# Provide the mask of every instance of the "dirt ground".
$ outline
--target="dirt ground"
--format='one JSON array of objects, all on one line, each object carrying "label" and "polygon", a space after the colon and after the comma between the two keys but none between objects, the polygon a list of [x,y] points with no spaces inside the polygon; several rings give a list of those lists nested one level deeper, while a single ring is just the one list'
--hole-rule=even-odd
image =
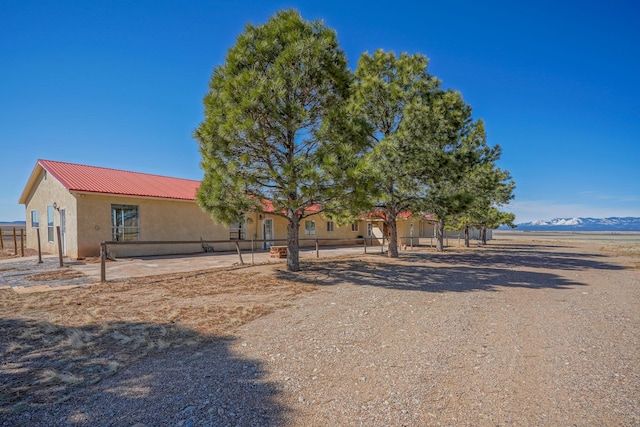
[{"label": "dirt ground", "polygon": [[0,289],[0,354],[0,425],[88,425],[97,426],[215,425],[298,426],[345,425],[640,425],[640,241],[518,238],[497,239],[485,247],[451,248],[442,255],[426,249],[403,253],[398,261],[371,254],[303,262],[303,273],[287,273],[281,264],[146,277],[87,287],[36,294],[22,294]]},{"label": "dirt ground", "polygon": [[0,412],[9,410],[12,405],[24,403],[37,404],[64,400],[69,389],[96,382],[135,360],[172,347],[195,346],[203,340],[228,337],[239,325],[288,305],[296,295],[313,290],[313,286],[276,279],[270,273],[258,274],[229,269],[225,271],[207,271],[139,278],[70,290],[21,295],[10,290],[0,291],[0,328],[3,332],[0,342],[0,351],[4,356],[0,377],[3,381],[0,399]]}]

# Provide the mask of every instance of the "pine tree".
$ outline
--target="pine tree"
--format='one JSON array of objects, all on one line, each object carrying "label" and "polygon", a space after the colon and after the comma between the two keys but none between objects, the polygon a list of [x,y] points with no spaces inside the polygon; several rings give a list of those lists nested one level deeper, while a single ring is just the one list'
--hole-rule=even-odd
[{"label": "pine tree", "polygon": [[332,133],[326,130],[327,122],[333,117],[340,117],[340,110],[348,93],[350,78],[345,55],[339,48],[336,33],[319,21],[305,21],[296,10],[279,11],[263,25],[248,25],[227,53],[225,63],[214,69],[204,101],[205,118],[194,133],[200,148],[204,177],[197,195],[198,203],[218,221],[227,224],[242,220],[247,212],[262,212],[264,199],[272,202],[275,214],[287,218],[287,270],[299,271],[299,223],[309,213],[308,208],[315,205],[326,206],[340,192],[335,179],[329,172],[341,169],[340,159],[351,160],[348,155],[325,156],[321,154],[349,152],[349,146],[343,141],[333,142],[327,139]]}]

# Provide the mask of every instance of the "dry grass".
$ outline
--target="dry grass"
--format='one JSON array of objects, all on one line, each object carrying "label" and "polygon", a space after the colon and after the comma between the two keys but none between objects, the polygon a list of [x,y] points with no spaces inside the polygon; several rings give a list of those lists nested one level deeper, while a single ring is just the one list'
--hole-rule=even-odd
[{"label": "dry grass", "polygon": [[275,277],[273,268],[205,271],[149,277],[48,293],[18,294],[10,290],[0,290],[0,310],[3,314],[0,320],[0,352],[4,361],[0,368],[0,412],[16,410],[25,405],[34,405],[67,399],[72,388],[94,383],[114,373],[120,368],[151,353],[182,346],[196,347],[202,341],[229,337],[238,326],[290,304],[299,294],[311,291],[316,287]]},{"label": "dry grass", "polygon": [[624,264],[629,268],[636,270],[640,270],[640,263],[637,258],[640,258],[640,242],[636,243],[610,243],[604,246],[600,247],[600,251],[610,256],[615,256],[620,258],[623,264]]},{"label": "dry grass", "polygon": [[610,254],[617,256],[621,256],[640,257],[640,243],[636,244],[610,244],[602,247],[601,250]]}]

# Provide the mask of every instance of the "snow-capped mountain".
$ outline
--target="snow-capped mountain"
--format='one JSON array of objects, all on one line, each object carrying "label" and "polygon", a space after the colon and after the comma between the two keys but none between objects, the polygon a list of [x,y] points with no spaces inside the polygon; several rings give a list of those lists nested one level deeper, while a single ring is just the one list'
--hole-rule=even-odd
[{"label": "snow-capped mountain", "polygon": [[542,231],[640,231],[640,218],[636,217],[610,217],[608,218],[557,218],[550,220],[540,220],[518,224],[516,230],[520,230],[525,231],[529,230]]}]

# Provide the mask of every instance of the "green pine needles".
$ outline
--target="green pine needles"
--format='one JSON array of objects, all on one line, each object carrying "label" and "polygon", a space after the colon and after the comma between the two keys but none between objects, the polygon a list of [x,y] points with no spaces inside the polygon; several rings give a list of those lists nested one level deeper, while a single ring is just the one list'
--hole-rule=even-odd
[{"label": "green pine needles", "polygon": [[[398,257],[396,219],[401,212],[434,213],[442,220],[459,216],[468,208],[482,210],[512,199],[513,185],[507,172],[496,172],[495,162],[501,150],[487,146],[482,122],[472,120],[471,110],[458,92],[441,89],[439,80],[427,73],[428,59],[423,55],[379,51],[362,55],[354,73],[347,69],[347,57],[339,47],[336,33],[320,21],[305,21],[296,10],[279,11],[262,26],[248,25],[228,52],[224,63],[214,69],[204,101],[205,117],[194,133],[200,149],[204,177],[197,196],[198,203],[217,221],[228,224],[239,221],[249,212],[263,212],[265,199],[273,204],[273,213],[288,219],[287,270],[298,271],[298,232],[301,220],[319,206],[325,215],[339,222],[346,222],[374,212],[388,225],[389,256]],[[476,191],[474,185],[495,186],[501,189]]]}]

